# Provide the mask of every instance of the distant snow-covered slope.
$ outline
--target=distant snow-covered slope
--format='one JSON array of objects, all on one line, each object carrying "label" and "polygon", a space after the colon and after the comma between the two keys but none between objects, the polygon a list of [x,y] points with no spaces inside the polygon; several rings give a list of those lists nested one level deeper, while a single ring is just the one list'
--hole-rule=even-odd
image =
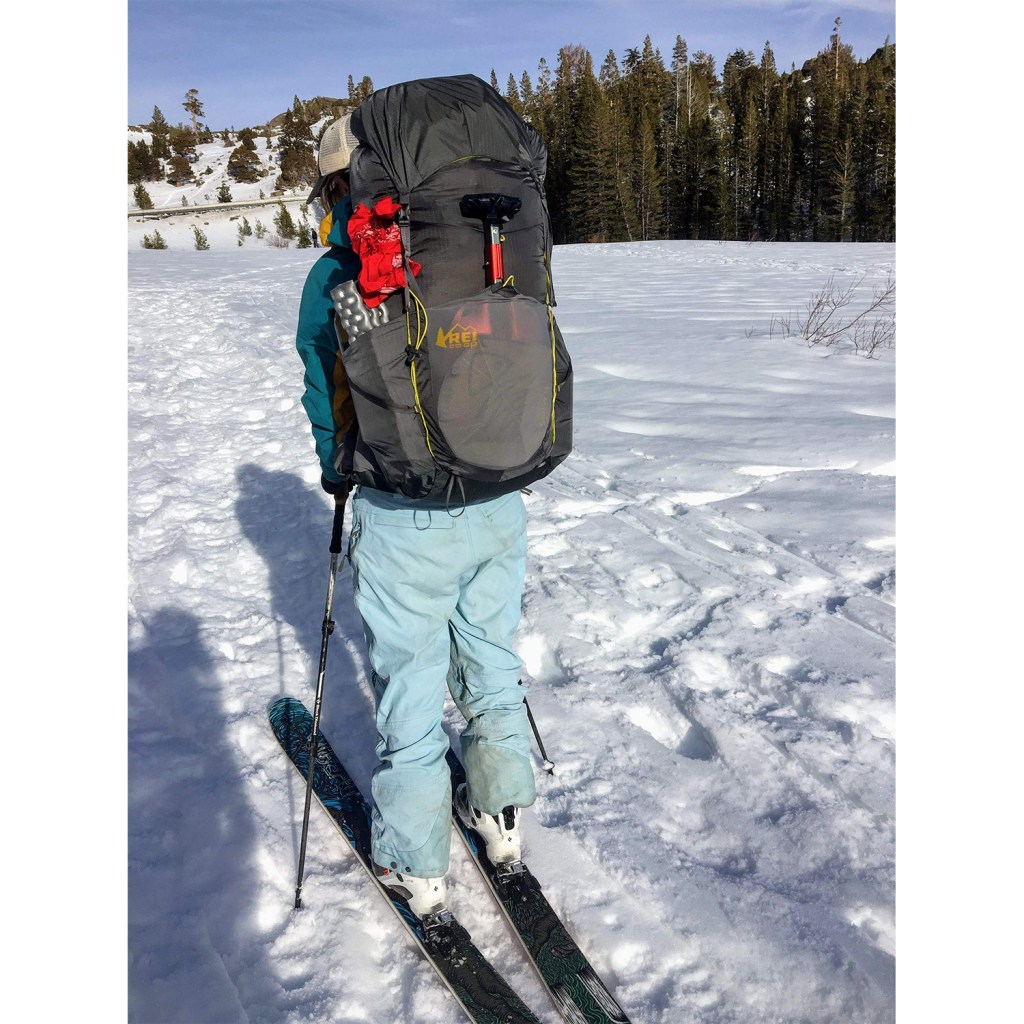
[{"label": "distant snow-covered slope", "polygon": [[[185,215],[179,214],[183,206],[218,205],[218,193],[223,183],[227,183],[233,201],[288,199],[288,211],[295,218],[304,218],[311,227],[316,227],[315,215],[305,212],[301,202],[309,192],[308,187],[286,189],[281,196],[275,196],[277,179],[281,171],[276,163],[276,147],[260,134],[255,137],[256,152],[267,172],[255,183],[239,183],[228,174],[227,167],[231,154],[238,144],[236,132],[229,147],[218,136],[213,143],[204,143],[196,146],[198,158],[192,165],[199,180],[176,186],[164,180],[143,182],[156,211],[173,211],[175,215],[162,219],[153,218],[151,210],[146,216],[130,216],[138,208],[134,195],[135,185],[127,184],[128,240],[129,248],[138,248],[144,235],[158,231],[171,248],[195,248],[193,225],[201,228],[213,248],[238,247],[238,225],[244,215],[253,225],[258,219],[271,230],[276,206],[273,202],[257,210],[240,212],[236,209],[214,210]],[[128,141],[152,143],[151,132],[128,129]],[[243,242],[250,247],[266,247],[270,244],[250,237]],[[313,126],[314,135],[322,125],[322,121]]]}]

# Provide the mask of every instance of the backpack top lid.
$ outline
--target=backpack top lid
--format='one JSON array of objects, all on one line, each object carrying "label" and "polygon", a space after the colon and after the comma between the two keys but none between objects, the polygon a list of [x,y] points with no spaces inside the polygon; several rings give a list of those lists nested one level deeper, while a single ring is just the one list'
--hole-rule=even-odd
[{"label": "backpack top lid", "polygon": [[542,184],[546,173],[547,149],[540,135],[512,110],[500,94],[474,74],[414,80],[377,90],[354,111],[351,122],[352,133],[372,150],[402,197],[409,194],[434,172],[460,158],[486,158],[527,168]]}]

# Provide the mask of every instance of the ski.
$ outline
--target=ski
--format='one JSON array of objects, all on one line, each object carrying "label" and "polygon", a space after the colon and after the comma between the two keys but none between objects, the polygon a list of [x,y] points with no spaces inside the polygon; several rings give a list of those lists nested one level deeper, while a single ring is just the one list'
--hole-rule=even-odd
[{"label": "ski", "polygon": [[452,782],[454,823],[507,919],[515,931],[561,1016],[569,1024],[630,1024],[628,1017],[600,979],[549,903],[536,879],[522,860],[499,869],[488,859],[484,842],[473,829],[462,824],[455,807],[455,795],[459,785],[465,781],[464,765],[450,749],[447,756]]},{"label": "ski", "polygon": [[[317,741],[313,788],[317,798],[348,843],[373,883],[385,898],[470,1020],[478,1024],[541,1024],[537,1018],[475,946],[469,934],[447,910],[435,915],[427,925],[411,912],[405,899],[378,882],[373,872],[370,850],[370,806],[321,733]],[[312,715],[300,701],[284,696],[269,708],[269,719],[276,737],[304,780],[308,778],[309,752],[312,730]]]}]

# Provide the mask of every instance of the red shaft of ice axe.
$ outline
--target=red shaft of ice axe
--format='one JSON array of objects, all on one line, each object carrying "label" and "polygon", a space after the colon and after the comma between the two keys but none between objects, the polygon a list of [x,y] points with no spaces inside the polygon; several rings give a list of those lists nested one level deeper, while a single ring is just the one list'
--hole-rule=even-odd
[{"label": "red shaft of ice axe", "polygon": [[460,210],[463,216],[482,219],[489,233],[486,251],[487,285],[502,281],[505,275],[502,244],[501,227],[520,211],[522,201],[517,197],[491,193],[486,194],[471,194],[463,196],[460,202]]},{"label": "red shaft of ice axe", "polygon": [[488,285],[504,279],[503,250],[500,230],[500,226],[494,222],[489,225],[490,231],[490,241],[488,253]]}]

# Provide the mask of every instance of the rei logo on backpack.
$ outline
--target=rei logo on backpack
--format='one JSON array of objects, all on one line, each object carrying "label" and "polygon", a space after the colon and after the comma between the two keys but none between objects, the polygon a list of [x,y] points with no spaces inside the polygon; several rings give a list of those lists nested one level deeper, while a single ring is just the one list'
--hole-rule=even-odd
[{"label": "rei logo on backpack", "polygon": [[[348,230],[362,262],[358,295],[350,282],[334,294],[343,362],[356,410],[358,437],[351,465],[342,467],[359,482],[415,498],[442,500],[454,505],[511,492],[547,475],[570,454],[572,439],[572,368],[553,310],[550,225],[543,185],[548,154],[542,138],[483,80],[467,75],[414,81],[378,90],[355,110],[350,127],[360,143],[353,156],[350,173],[354,215]],[[351,328],[355,306],[360,330]]]}]

